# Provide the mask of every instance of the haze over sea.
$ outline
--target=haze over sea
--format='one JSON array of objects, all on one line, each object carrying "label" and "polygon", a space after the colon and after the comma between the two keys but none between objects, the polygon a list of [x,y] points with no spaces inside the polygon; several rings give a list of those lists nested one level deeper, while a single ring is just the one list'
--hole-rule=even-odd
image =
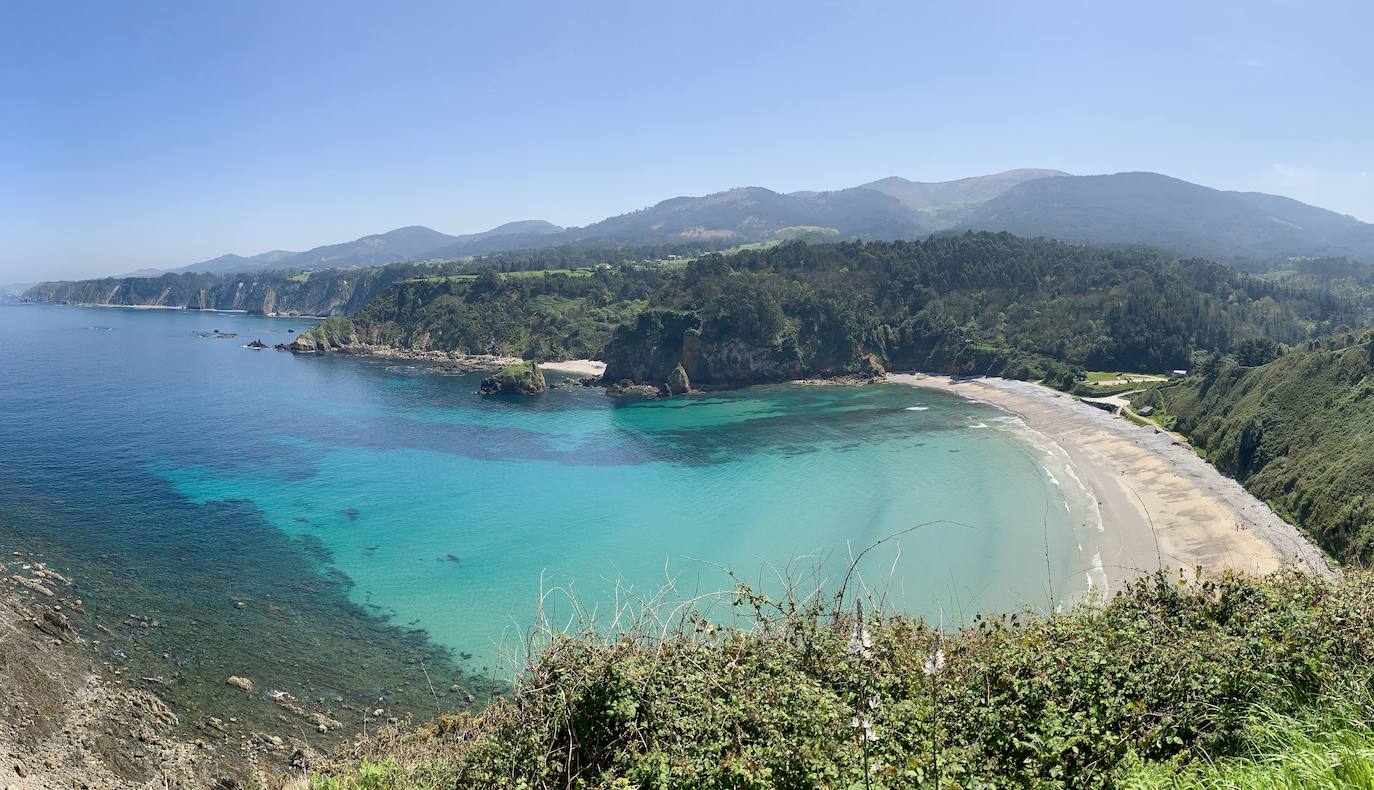
[{"label": "haze over sea", "polygon": [[[90,608],[121,618],[130,613],[162,621],[141,653],[177,655],[184,688],[209,690],[235,672],[293,673],[292,681],[363,694],[379,673],[408,671],[396,656],[431,656],[449,648],[454,664],[475,675],[505,676],[500,647],[537,615],[542,587],[571,589],[585,605],[609,612],[618,590],[651,596],[671,577],[682,595],[732,587],[721,566],[770,593],[778,590],[771,568],[842,575],[852,553],[918,523],[935,522],[878,547],[860,564],[864,580],[902,608],[953,624],[979,610],[1041,607],[1082,591],[1096,546],[1092,508],[1057,458],[1014,419],[989,406],[902,386],[771,386],[634,404],[616,403],[597,388],[571,386],[526,399],[477,397],[478,375],[436,375],[420,367],[347,357],[304,357],[242,348],[247,341],[282,342],[314,322],[202,312],[10,305],[0,310],[0,539],[73,571]],[[357,657],[357,677],[333,678],[341,651]],[[555,619],[571,612],[561,592],[545,601]],[[215,329],[238,334],[234,340],[200,336]]]}]

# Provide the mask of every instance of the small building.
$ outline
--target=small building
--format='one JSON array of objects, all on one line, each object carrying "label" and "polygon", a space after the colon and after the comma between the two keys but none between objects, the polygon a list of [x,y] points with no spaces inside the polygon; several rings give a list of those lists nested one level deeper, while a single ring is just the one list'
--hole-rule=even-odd
[{"label": "small building", "polygon": [[1188,375],[1189,371],[1185,369],[1175,369],[1170,372],[1170,378],[1174,379],[1186,377]]},{"label": "small building", "polygon": [[1153,414],[1155,410],[1152,405],[1147,405],[1138,410],[1137,413],[1140,416],[1145,417],[1149,417]]}]

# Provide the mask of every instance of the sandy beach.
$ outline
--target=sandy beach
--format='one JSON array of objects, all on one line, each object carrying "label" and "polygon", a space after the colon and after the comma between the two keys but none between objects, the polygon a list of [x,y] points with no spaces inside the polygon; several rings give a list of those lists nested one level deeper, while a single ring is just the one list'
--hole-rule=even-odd
[{"label": "sandy beach", "polygon": [[1202,568],[1208,573],[1227,569],[1261,574],[1294,564],[1324,574],[1332,573],[1321,551],[1268,507],[1165,432],[1140,426],[1033,383],[991,378],[964,379],[918,374],[891,374],[887,381],[949,392],[1004,409],[1020,418],[1028,427],[1064,451],[1080,481],[1098,501],[1103,527],[1100,543],[1102,567],[1109,589],[1117,589],[1127,580],[1160,568]]},{"label": "sandy beach", "polygon": [[606,366],[605,362],[584,359],[570,360],[538,363],[543,369],[578,375],[585,377],[600,377],[604,373]]}]

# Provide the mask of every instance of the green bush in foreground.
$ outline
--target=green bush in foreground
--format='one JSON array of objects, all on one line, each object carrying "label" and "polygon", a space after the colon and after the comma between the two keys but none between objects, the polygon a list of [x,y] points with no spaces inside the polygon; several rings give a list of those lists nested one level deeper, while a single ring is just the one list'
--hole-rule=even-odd
[{"label": "green bush in foreground", "polygon": [[1246,759],[1225,758],[1214,761],[1201,761],[1182,767],[1166,764],[1147,765],[1127,776],[1122,788],[1172,788],[1176,790],[1279,789],[1374,788],[1374,704],[1367,689],[1318,701],[1299,717],[1282,715],[1261,707],[1244,733],[1251,755]]},{"label": "green bush in foreground", "polygon": [[[750,628],[719,627],[691,616],[670,629],[645,625],[613,639],[586,633],[554,637],[523,674],[512,695],[477,715],[442,718],[409,733],[386,731],[311,776],[314,788],[417,787],[955,787],[1156,786],[1176,781],[1180,787],[1306,786],[1368,776],[1371,714],[1367,687],[1374,650],[1374,596],[1367,573],[1353,572],[1335,581],[1297,573],[1197,581],[1161,574],[1141,581],[1104,603],[1085,603],[1063,614],[987,618],[957,632],[941,633],[918,620],[817,604],[775,603],[742,588],[736,602],[755,614]],[[1338,767],[1322,755],[1344,754]]]}]

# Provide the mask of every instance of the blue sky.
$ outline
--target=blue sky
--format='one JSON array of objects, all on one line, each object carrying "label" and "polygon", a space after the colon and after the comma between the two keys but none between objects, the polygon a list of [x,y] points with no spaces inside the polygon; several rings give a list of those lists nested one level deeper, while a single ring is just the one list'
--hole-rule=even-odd
[{"label": "blue sky", "polygon": [[373,3],[320,2],[20,3],[0,4],[0,283],[180,265],[224,253],[306,248],[415,223],[458,234],[525,217],[578,225],[678,196],[752,184],[782,190],[839,188],[894,174],[920,180],[941,180],[1022,167],[1053,167],[1080,174],[1150,169],[1216,187],[1277,192],[1374,222],[1374,4],[1366,2],[877,2]]}]

